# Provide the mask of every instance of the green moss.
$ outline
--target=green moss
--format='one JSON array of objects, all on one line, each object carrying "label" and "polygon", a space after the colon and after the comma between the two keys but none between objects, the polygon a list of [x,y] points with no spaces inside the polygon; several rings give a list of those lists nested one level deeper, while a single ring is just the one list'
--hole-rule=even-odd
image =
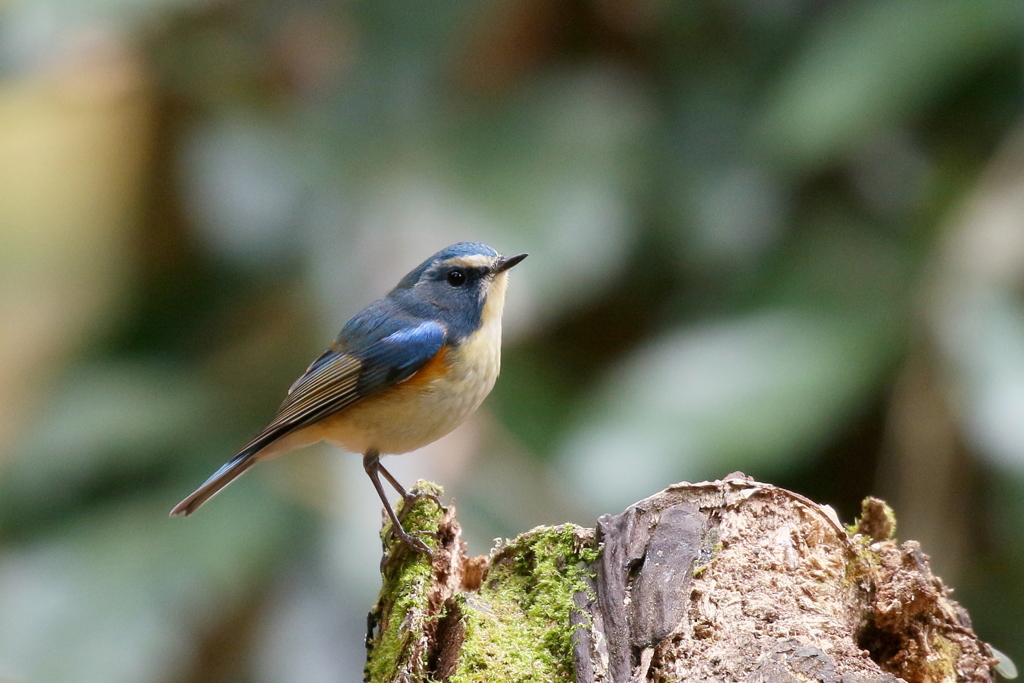
[{"label": "green moss", "polygon": [[869,579],[876,573],[881,558],[879,552],[873,547],[876,543],[893,540],[896,527],[896,519],[894,511],[884,501],[868,497],[862,503],[862,515],[854,524],[845,527],[849,537],[851,554],[846,566],[846,581],[857,585]]},{"label": "green moss", "polygon": [[[546,683],[553,681],[573,682],[572,627],[570,623],[576,593],[589,590],[590,565],[599,554],[592,546],[592,532],[572,525],[536,528],[495,552],[485,580],[478,592],[454,595],[463,633],[456,670],[449,680],[455,683],[479,683],[495,681]],[[425,631],[432,623],[426,615],[432,570],[427,557],[400,549],[388,566],[376,614],[379,626],[366,669],[366,679],[375,683],[389,683],[410,672],[427,672],[428,645]],[[430,500],[420,500],[404,515],[403,524],[407,531],[436,531],[441,514]],[[441,493],[438,488],[419,482],[413,491]],[[433,538],[424,537],[429,546],[437,543]]]},{"label": "green moss", "polygon": [[961,653],[960,646],[946,638],[934,634],[929,640],[930,656],[921,657],[922,680],[941,681],[956,681],[956,665]]},{"label": "green moss", "polygon": [[895,513],[891,507],[882,500],[868,496],[862,502],[862,514],[853,524],[846,527],[847,532],[852,536],[859,535],[869,538],[871,542],[878,542],[888,540],[894,540],[897,525]]},{"label": "green moss", "polygon": [[[399,663],[407,660],[409,653],[422,644],[424,636],[424,616],[427,605],[427,594],[432,574],[431,561],[429,557],[392,542],[389,548],[391,559],[384,572],[384,582],[378,602],[378,610],[385,609],[377,615],[379,622],[379,634],[373,643],[366,669],[366,680],[376,683],[386,683],[393,680],[399,669]],[[401,502],[396,509],[403,521],[403,527],[409,532],[436,532],[443,513],[431,499],[422,498],[415,501],[407,512]],[[442,496],[444,491],[433,483],[419,481],[411,491]],[[420,535],[429,547],[436,548],[436,539],[430,535]],[[381,536],[385,538],[391,525],[385,525]],[[425,653],[425,648],[420,647],[421,653]]]},{"label": "green moss", "polygon": [[495,681],[514,683],[544,683],[574,680],[572,646],[574,627],[570,625],[570,615],[574,608],[573,594],[588,590],[589,565],[599,554],[591,546],[590,535],[574,525],[563,525],[556,527],[541,527],[525,533],[495,555],[486,581],[477,594],[461,596],[465,637],[457,670],[451,681],[455,683],[481,683]]},{"label": "green moss", "polygon": [[860,535],[852,535],[849,547],[851,552],[848,554],[845,569],[844,581],[851,586],[860,586],[863,582],[868,581],[875,574],[879,561],[879,554],[870,548],[870,540]]},{"label": "green moss", "polygon": [[882,507],[886,521],[886,535],[884,540],[895,540],[897,529],[897,522],[895,512],[888,504],[882,503]]}]

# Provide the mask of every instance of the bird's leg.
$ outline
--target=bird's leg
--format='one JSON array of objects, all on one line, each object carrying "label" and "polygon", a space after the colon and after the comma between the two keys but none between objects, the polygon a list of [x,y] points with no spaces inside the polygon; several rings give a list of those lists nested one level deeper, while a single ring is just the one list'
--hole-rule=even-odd
[{"label": "bird's leg", "polygon": [[398,485],[392,476],[379,465],[379,452],[371,450],[364,454],[363,459],[364,469],[371,480],[377,492],[392,523],[391,531],[399,540],[412,549],[429,555],[433,555],[428,546],[421,540],[406,532],[386,496],[377,473],[383,472],[390,483],[396,486],[406,500],[411,495]]},{"label": "bird's leg", "polygon": [[389,482],[403,498],[406,504],[403,508],[403,512],[409,508],[411,504],[420,499],[426,498],[434,502],[440,510],[445,511],[446,509],[437,495],[429,493],[409,493],[383,465],[378,464],[377,469]]}]

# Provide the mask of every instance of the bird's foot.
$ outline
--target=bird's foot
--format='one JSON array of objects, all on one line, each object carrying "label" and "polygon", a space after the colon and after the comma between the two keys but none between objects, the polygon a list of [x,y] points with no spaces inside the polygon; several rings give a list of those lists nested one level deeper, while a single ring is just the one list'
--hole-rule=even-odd
[{"label": "bird's foot", "polygon": [[403,491],[402,495],[404,502],[400,516],[402,518],[404,518],[404,514],[411,508],[413,504],[422,499],[426,499],[432,501],[439,509],[442,513],[447,511],[447,507],[443,505],[438,495],[432,493]]},{"label": "bird's foot", "polygon": [[433,551],[419,536],[436,536],[436,532],[424,531],[415,531],[410,533],[401,528],[392,526],[385,535],[384,542],[385,551],[381,559],[380,570],[382,574],[400,558],[406,555],[404,551],[406,549],[425,555],[431,560],[433,559]]},{"label": "bird's foot", "polygon": [[[410,492],[400,487],[399,492],[402,498],[402,504],[397,510],[397,514],[392,514],[392,523],[385,534],[384,539],[385,553],[381,563],[382,572],[399,558],[405,556],[404,548],[426,555],[433,559],[433,552],[421,537],[428,536],[437,538],[437,532],[422,530],[406,531],[404,525],[416,503],[422,499],[426,499],[432,502],[443,513],[447,511],[437,494],[428,492],[418,491]],[[389,547],[391,552],[386,552]]]},{"label": "bird's foot", "polygon": [[422,540],[421,536],[428,536],[436,538],[436,532],[426,531],[415,531],[410,533],[403,530],[399,530],[393,531],[392,535],[400,542],[412,550],[426,555],[432,558],[434,553],[431,548]]}]

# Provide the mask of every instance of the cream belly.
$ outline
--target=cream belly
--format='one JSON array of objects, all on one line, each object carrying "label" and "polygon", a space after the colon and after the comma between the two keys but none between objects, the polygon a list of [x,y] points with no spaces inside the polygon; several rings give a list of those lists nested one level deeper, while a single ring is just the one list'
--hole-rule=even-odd
[{"label": "cream belly", "polygon": [[[443,376],[419,386],[401,384],[358,403],[305,429],[295,436],[306,444],[325,439],[351,452],[363,454],[374,449],[381,454],[402,454],[424,446],[448,434],[476,410],[492,389],[500,371],[501,319],[507,281],[506,273],[501,273],[494,281],[481,317],[481,326],[475,334],[448,352],[449,371]],[[287,448],[296,446],[282,444]]]},{"label": "cream belly", "polygon": [[382,454],[402,454],[424,446],[449,433],[477,408],[489,392],[494,383],[469,380],[455,381],[444,378],[428,386],[407,391],[393,391],[326,419],[316,426],[320,438],[337,444],[351,452],[365,454],[373,449]]}]

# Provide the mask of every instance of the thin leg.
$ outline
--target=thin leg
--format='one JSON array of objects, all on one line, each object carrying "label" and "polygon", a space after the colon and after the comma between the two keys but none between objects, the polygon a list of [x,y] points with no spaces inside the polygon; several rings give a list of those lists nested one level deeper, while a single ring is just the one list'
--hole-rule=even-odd
[{"label": "thin leg", "polygon": [[416,551],[431,555],[429,547],[421,540],[407,533],[392,508],[379,479],[378,473],[383,472],[390,483],[395,486],[406,500],[410,495],[404,489],[400,487],[391,475],[379,465],[379,454],[375,451],[370,451],[363,455],[364,469],[371,480],[377,492],[392,523],[392,533],[402,542]]},{"label": "thin leg", "polygon": [[383,465],[378,464],[377,469],[389,482],[403,498],[407,505],[403,508],[403,512],[414,502],[422,498],[426,498],[432,500],[442,511],[446,510],[439,497],[435,494],[423,493],[413,494],[408,492]]},{"label": "thin leg", "polygon": [[379,464],[379,455],[377,469],[388,481],[402,497],[408,501],[410,497],[413,497],[383,465]]}]

